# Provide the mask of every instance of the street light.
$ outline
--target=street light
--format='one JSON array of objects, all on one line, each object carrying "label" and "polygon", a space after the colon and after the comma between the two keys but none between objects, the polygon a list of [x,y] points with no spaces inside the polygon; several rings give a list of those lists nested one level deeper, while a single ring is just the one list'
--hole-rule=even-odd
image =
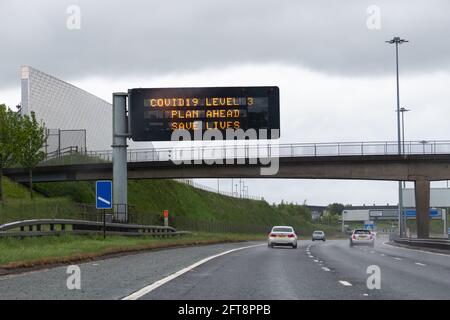
[{"label": "street light", "polygon": [[[399,37],[394,37],[394,38],[384,42],[391,44],[395,44],[396,50],[396,76],[397,98],[397,125],[398,147],[398,153],[400,156],[402,152],[401,147],[400,119],[400,106],[399,83],[399,74],[398,51],[398,45],[404,43],[408,41]],[[404,234],[404,229],[402,215],[403,215],[402,200],[402,183],[400,180],[398,187],[399,193],[399,202],[398,211],[399,215],[398,219],[399,223],[399,234],[401,238]]]},{"label": "street light", "polygon": [[404,113],[407,112],[412,111],[409,109],[407,109],[403,107],[399,109],[402,115],[402,121],[401,119],[402,127],[402,153],[405,154],[405,134],[404,117]]},{"label": "street light", "polygon": [[[401,107],[400,110],[402,117],[401,125],[402,127],[402,150],[403,156],[405,153],[405,132],[404,117],[404,113],[412,110]],[[402,217],[403,223],[403,225],[405,228],[404,232],[406,232],[407,224],[407,220],[406,215],[403,214],[403,219]],[[402,187],[405,188],[406,188],[406,183],[404,180],[403,183]],[[410,151],[411,153],[411,150]]]}]

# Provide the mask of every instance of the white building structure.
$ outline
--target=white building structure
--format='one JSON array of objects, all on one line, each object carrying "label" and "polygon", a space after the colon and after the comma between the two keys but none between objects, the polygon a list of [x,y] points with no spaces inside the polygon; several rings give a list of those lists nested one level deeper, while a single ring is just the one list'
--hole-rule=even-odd
[{"label": "white building structure", "polygon": [[[85,130],[85,145],[88,150],[110,150],[112,142],[112,105],[100,98],[77,87],[29,66],[23,66],[21,69],[21,110],[22,114],[28,114],[32,111],[34,111],[38,120],[44,122],[46,128],[53,129],[66,130],[67,133],[71,130]],[[65,141],[61,147],[80,144],[80,136],[74,131],[73,135],[68,134],[64,135]]]}]

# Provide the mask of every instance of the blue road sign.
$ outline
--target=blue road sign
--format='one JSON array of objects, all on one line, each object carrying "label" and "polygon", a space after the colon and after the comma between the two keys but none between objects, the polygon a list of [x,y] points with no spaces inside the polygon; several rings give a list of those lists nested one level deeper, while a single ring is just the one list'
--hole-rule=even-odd
[{"label": "blue road sign", "polygon": [[364,229],[367,229],[374,230],[374,222],[372,221],[365,221],[364,224]]},{"label": "blue road sign", "polygon": [[[439,211],[436,209],[430,209],[429,216],[432,217],[439,217],[441,216],[440,211]],[[416,217],[416,210],[412,209],[407,209],[409,210],[405,210],[406,216],[409,217]]]},{"label": "blue road sign", "polygon": [[107,180],[109,181],[96,181],[96,208],[99,209],[111,209],[112,207],[112,181]]},{"label": "blue road sign", "polygon": [[448,233],[450,236],[450,228],[448,228]]}]

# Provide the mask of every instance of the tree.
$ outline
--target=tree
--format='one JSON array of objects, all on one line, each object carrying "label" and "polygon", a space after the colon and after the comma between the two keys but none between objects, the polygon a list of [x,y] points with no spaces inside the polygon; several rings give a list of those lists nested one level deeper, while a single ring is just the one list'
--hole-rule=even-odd
[{"label": "tree", "polygon": [[18,138],[19,138],[19,145],[18,162],[23,168],[28,170],[29,178],[30,197],[33,198],[32,172],[39,162],[45,159],[46,154],[42,149],[46,140],[46,131],[44,125],[37,122],[34,112],[31,112],[30,116],[26,115],[22,116],[20,122]]},{"label": "tree", "polygon": [[16,160],[19,152],[18,147],[18,132],[20,120],[19,114],[14,112],[10,110],[2,103],[0,106],[0,202],[4,202],[3,187],[3,169],[13,164]]},{"label": "tree", "polygon": [[344,204],[340,203],[333,203],[328,205],[326,210],[331,214],[334,215],[341,215],[345,207]]}]

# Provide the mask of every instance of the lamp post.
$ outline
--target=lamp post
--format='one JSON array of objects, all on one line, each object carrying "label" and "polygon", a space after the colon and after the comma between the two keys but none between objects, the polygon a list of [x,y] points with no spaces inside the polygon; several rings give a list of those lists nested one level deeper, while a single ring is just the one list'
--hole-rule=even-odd
[{"label": "lamp post", "polygon": [[[394,37],[393,39],[386,41],[386,43],[395,44],[396,50],[396,77],[397,99],[397,125],[398,147],[398,154],[401,155],[402,153],[401,144],[400,121],[400,106],[399,83],[399,74],[398,51],[398,45],[409,41],[399,38],[401,37]],[[399,201],[398,210],[399,218],[398,216],[399,230],[399,234],[401,238],[404,234],[404,229],[402,216],[403,214],[402,201],[403,203],[402,194],[402,181],[399,181],[398,187]]]},{"label": "lamp post", "polygon": [[403,107],[398,110],[401,112],[402,120],[401,118],[402,128],[402,153],[405,154],[405,132],[404,117],[404,113],[407,112],[412,111],[409,109],[407,109]]},{"label": "lamp post", "polygon": [[[402,136],[402,152],[404,156],[405,154],[405,132],[404,117],[404,113],[412,110],[401,107],[399,111],[401,112],[401,116]],[[402,221],[403,219],[404,232],[406,235],[407,227],[407,218],[405,214],[403,214],[403,216]],[[403,181],[402,189],[406,188],[406,183],[407,182]],[[403,208],[403,204],[402,202],[402,206]]]}]

